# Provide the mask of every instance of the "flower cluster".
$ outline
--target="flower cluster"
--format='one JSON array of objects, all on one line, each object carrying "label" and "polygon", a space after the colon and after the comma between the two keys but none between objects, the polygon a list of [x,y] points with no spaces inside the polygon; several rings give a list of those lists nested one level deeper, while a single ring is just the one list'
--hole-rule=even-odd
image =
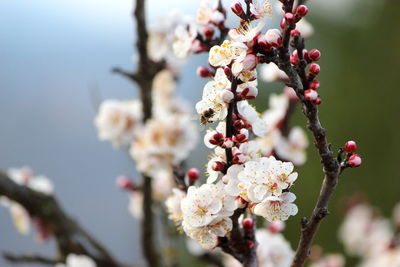
[{"label": "flower cluster", "polygon": [[[39,218],[32,217],[26,209],[20,204],[5,197],[0,197],[0,204],[9,209],[11,217],[18,232],[24,235],[30,234],[29,233],[31,225],[37,230],[38,234],[38,240],[42,242],[47,240],[50,235],[49,229],[47,227]],[[26,167],[21,168],[12,168],[7,171],[8,176],[12,181],[16,183],[27,187],[35,191],[45,194],[52,194],[54,189],[51,181],[47,177],[40,175],[35,176],[30,168]]]},{"label": "flower cluster", "polygon": [[[292,105],[298,99],[289,87],[284,94],[271,96],[270,108],[261,116],[249,102],[258,96],[257,65],[265,62],[268,55],[272,50],[282,45],[282,35],[280,30],[272,29],[262,32],[265,25],[263,18],[272,14],[272,7],[269,1],[261,0],[247,2],[249,11],[245,11],[241,3],[236,1],[232,4],[231,9],[241,20],[240,26],[234,29],[226,30],[224,25],[225,15],[218,6],[202,5],[198,13],[197,34],[192,27],[177,28],[177,33],[185,29],[186,34],[177,34],[176,46],[186,44],[187,49],[177,49],[178,56],[186,56],[192,52],[196,53],[209,51],[208,62],[211,68],[199,67],[198,76],[212,79],[204,86],[202,98],[195,106],[202,124],[217,123],[216,127],[208,129],[204,137],[204,144],[213,151],[207,164],[207,183],[200,186],[193,185],[185,188],[177,189],[167,201],[167,207],[171,218],[190,237],[207,249],[217,247],[219,238],[227,236],[233,226],[232,216],[235,212],[261,216],[270,222],[286,220],[298,212],[297,206],[293,203],[296,197],[290,190],[298,176],[294,169],[294,165],[302,165],[306,159],[305,150],[309,144],[302,129],[296,127],[287,132],[283,125]],[[221,36],[228,37],[218,40],[206,37],[204,28],[211,29],[216,27],[221,30]],[[193,47],[203,47],[194,52]]]}]

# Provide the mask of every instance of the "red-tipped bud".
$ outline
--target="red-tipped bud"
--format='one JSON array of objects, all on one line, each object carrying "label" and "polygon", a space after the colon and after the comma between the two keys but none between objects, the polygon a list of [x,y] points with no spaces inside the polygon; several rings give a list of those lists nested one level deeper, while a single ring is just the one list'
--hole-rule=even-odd
[{"label": "red-tipped bud", "polygon": [[225,164],[224,163],[219,161],[215,161],[212,166],[212,168],[214,171],[218,171],[220,172],[224,171],[225,167]]},{"label": "red-tipped bud", "polygon": [[125,176],[118,176],[116,180],[116,184],[118,188],[130,191],[133,191],[135,188],[135,186],[129,177]]},{"label": "red-tipped bud", "polygon": [[285,18],[282,18],[281,23],[280,21],[280,26],[282,30],[285,29],[287,23],[286,22]]},{"label": "red-tipped bud", "polygon": [[295,12],[297,16],[301,18],[307,15],[308,11],[308,7],[304,5],[300,5],[296,8],[296,12]]},{"label": "red-tipped bud", "polygon": [[299,36],[301,35],[300,31],[296,30],[298,29],[294,29],[292,30],[291,30],[290,34],[292,37]]},{"label": "red-tipped bud", "polygon": [[264,35],[259,35],[257,41],[258,46],[263,50],[266,51],[271,51],[272,47],[268,42],[265,37]]},{"label": "red-tipped bud", "polygon": [[238,195],[235,199],[235,201],[238,209],[239,208],[243,208],[245,207],[247,203],[244,199],[239,196]]},{"label": "red-tipped bud", "polygon": [[285,19],[288,24],[290,24],[294,23],[295,19],[295,16],[291,13],[286,13],[284,16]]},{"label": "red-tipped bud", "polygon": [[232,74],[233,76],[232,71],[229,67],[224,67],[224,70],[223,68],[225,75],[226,75],[228,79],[232,78]]},{"label": "red-tipped bud", "polygon": [[233,147],[234,145],[234,140],[233,142],[232,138],[225,138],[224,141],[223,146],[224,148],[228,148],[228,149]]},{"label": "red-tipped bud", "polygon": [[200,172],[199,170],[195,168],[192,168],[188,170],[187,173],[186,172],[188,178],[191,183],[195,183],[200,177]]},{"label": "red-tipped bud", "polygon": [[354,154],[351,156],[350,157],[348,161],[348,164],[352,167],[357,167],[361,165],[362,164],[362,160],[360,156],[358,154]]},{"label": "red-tipped bud", "polygon": [[282,44],[282,38],[281,31],[280,31],[277,29],[269,29],[264,36],[265,39],[271,46],[276,47],[280,47]]},{"label": "red-tipped bud", "polygon": [[235,135],[233,138],[234,141],[238,143],[242,143],[246,141],[247,141],[247,136],[244,134],[237,134],[239,135]]},{"label": "red-tipped bud", "polygon": [[237,1],[236,1],[234,2],[233,2],[231,6],[231,11],[232,9],[233,13],[240,17],[244,15],[244,11],[241,3]]},{"label": "red-tipped bud", "polygon": [[214,35],[215,32],[214,28],[209,26],[205,26],[202,31],[203,34],[206,40],[211,40]]},{"label": "red-tipped bud", "polygon": [[197,75],[203,78],[205,78],[212,77],[213,75],[213,74],[207,67],[201,66],[197,68]]},{"label": "red-tipped bud", "polygon": [[294,50],[290,57],[290,60],[291,64],[295,65],[299,64],[299,59],[297,50]]},{"label": "red-tipped bud", "polygon": [[318,80],[314,79],[310,84],[310,88],[316,90],[318,90],[320,87],[320,82]]},{"label": "red-tipped bud", "polygon": [[237,130],[239,130],[246,127],[246,126],[243,120],[237,120],[233,123],[233,127]]},{"label": "red-tipped bud", "polygon": [[318,64],[314,63],[312,63],[309,68],[309,73],[312,75],[317,76],[320,72],[320,66]]},{"label": "red-tipped bud", "polygon": [[250,86],[251,87],[247,87],[240,93],[240,97],[243,99],[247,99],[248,100],[256,98],[256,97],[258,94],[258,89],[256,87]]},{"label": "red-tipped bud", "polygon": [[344,146],[346,153],[355,153],[357,149],[357,145],[356,142],[352,141],[349,141],[345,143],[345,148]]},{"label": "red-tipped bud", "polygon": [[318,98],[312,101],[311,102],[316,105],[320,105],[322,102],[322,101],[318,96]]},{"label": "red-tipped bud", "polygon": [[253,230],[254,226],[254,222],[253,219],[249,218],[245,218],[244,220],[243,218],[242,225],[245,232],[249,232]]},{"label": "red-tipped bud", "polygon": [[318,61],[321,57],[321,53],[320,51],[316,49],[311,49],[313,50],[309,51],[308,56],[311,61]]},{"label": "red-tipped bud", "polygon": [[210,138],[209,142],[213,145],[221,145],[223,142],[224,135],[221,133],[217,132]]},{"label": "red-tipped bud", "polygon": [[305,98],[310,101],[316,101],[314,100],[318,99],[319,95],[318,94],[315,90],[309,89],[305,91],[304,94]]}]

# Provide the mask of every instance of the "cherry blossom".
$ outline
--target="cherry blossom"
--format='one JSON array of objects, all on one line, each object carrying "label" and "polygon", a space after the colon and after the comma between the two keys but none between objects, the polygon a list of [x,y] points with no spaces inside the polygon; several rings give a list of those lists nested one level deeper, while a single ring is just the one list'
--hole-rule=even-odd
[{"label": "cherry blossom", "polygon": [[250,10],[253,15],[257,17],[255,18],[262,18],[267,15],[271,15],[272,13],[272,6],[269,0],[253,0],[251,4],[250,5]]},{"label": "cherry blossom", "polygon": [[238,112],[242,117],[242,118],[252,125],[252,130],[255,135],[260,136],[264,136],[266,133],[267,127],[267,123],[263,120],[261,119],[259,115],[253,107],[246,101],[241,101],[237,103]]},{"label": "cherry blossom", "polygon": [[174,188],[172,192],[172,195],[166,200],[165,204],[167,208],[169,214],[169,218],[177,225],[180,225],[183,219],[182,211],[181,209],[181,205],[182,199],[184,199],[186,195],[186,193],[178,189]]},{"label": "cherry blossom", "polygon": [[283,221],[288,220],[289,216],[293,216],[297,214],[298,210],[297,206],[292,203],[296,198],[294,194],[290,192],[286,192],[278,196],[270,196],[254,207],[254,212],[256,215],[263,216],[266,220],[271,221],[279,220]]}]

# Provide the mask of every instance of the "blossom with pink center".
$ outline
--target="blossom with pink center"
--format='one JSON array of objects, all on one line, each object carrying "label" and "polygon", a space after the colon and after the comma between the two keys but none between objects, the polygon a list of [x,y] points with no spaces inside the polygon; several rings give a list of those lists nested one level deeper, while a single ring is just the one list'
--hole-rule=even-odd
[{"label": "blossom with pink center", "polygon": [[254,212],[255,214],[263,217],[267,220],[271,222],[276,220],[283,221],[288,220],[289,216],[293,216],[298,213],[298,209],[296,205],[292,203],[297,198],[294,194],[290,192],[286,192],[278,196],[270,196],[254,207]]}]

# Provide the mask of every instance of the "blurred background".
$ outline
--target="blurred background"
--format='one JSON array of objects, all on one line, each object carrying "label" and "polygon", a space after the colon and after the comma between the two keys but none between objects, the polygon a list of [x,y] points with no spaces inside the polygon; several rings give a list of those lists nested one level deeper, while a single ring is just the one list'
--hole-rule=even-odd
[{"label": "blurred background", "polygon": [[[132,4],[130,0],[58,0],[0,0],[0,168],[29,166],[38,174],[44,174],[54,182],[56,194],[66,210],[105,244],[121,261],[141,263],[137,223],[128,212],[128,196],[115,188],[115,177],[122,174],[138,177],[135,168],[126,151],[113,149],[109,142],[99,142],[93,122],[98,98],[126,99],[136,96],[135,87],[128,81],[109,72],[115,66],[133,69],[134,35],[131,14]],[[400,1],[346,0],[329,1],[309,0],[310,12],[308,19],[314,26],[317,33],[307,42],[307,49],[317,48],[322,51],[321,68],[321,118],[333,147],[337,150],[346,140],[356,139],[364,165],[356,170],[347,170],[342,177],[330,209],[331,215],[323,223],[315,243],[322,245],[326,252],[342,251],[336,235],[343,216],[343,198],[354,193],[364,193],[373,205],[381,209],[384,215],[389,216],[392,208],[400,199],[400,176],[398,171],[400,144],[398,100],[400,96],[398,80],[400,53],[400,35],[397,29],[400,19],[398,15]],[[299,235],[299,219],[309,215],[316,200],[322,179],[321,167],[315,149],[310,145],[308,163],[299,169],[300,177],[294,189],[300,214],[288,221],[285,234],[295,249]],[[14,228],[7,209],[0,208],[0,249],[17,253],[39,252],[50,255],[54,253],[54,243],[38,245],[33,238],[19,235]],[[195,76],[197,65],[206,63],[206,56],[194,56],[188,61],[179,85],[179,93],[194,104],[200,98],[205,81]],[[194,15],[200,1],[170,1],[148,0],[148,12],[150,24],[167,10],[179,10],[187,14]],[[200,142],[198,149],[189,159],[189,165],[202,168],[209,153]],[[279,84],[261,84],[260,91],[263,96],[281,89]],[[298,111],[292,125],[305,125],[305,120]],[[266,107],[265,98],[258,97],[259,111]],[[9,266],[1,258],[0,266]],[[279,23],[275,18],[270,24]]]}]

